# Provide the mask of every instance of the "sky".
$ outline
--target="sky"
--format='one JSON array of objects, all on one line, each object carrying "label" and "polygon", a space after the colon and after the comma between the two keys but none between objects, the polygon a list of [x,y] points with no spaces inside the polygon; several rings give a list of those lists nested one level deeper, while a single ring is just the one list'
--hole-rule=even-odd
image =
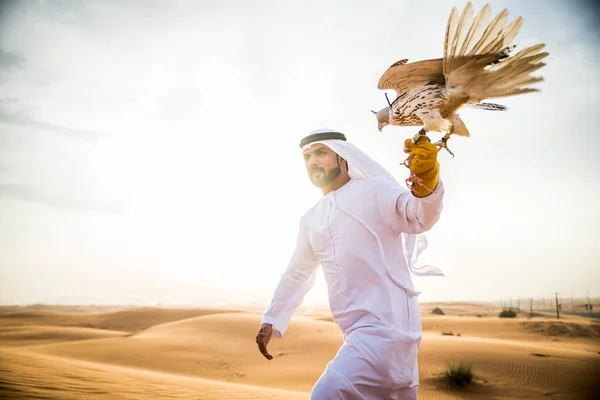
[{"label": "sky", "polygon": [[[419,129],[414,127],[387,127],[380,133],[371,109],[378,110],[388,103],[376,84],[387,67],[404,57],[412,61],[441,57],[447,17],[453,5],[461,9],[467,1],[179,1],[36,1],[0,2],[0,304],[60,303],[267,306],[294,248],[300,216],[322,196],[307,178],[297,143],[312,130],[326,127],[344,132],[350,141],[384,165],[401,183],[409,174],[403,162],[403,142]],[[427,235],[429,246],[421,260],[442,268],[446,277],[414,277],[421,301],[488,301],[511,298],[600,295],[600,206],[600,145],[597,118],[600,99],[598,10],[589,1],[490,1],[493,16],[507,7],[510,20],[522,15],[524,24],[515,42],[519,48],[541,42],[549,52],[538,92],[496,101],[509,107],[505,113],[467,109],[459,111],[472,136],[450,140],[455,157],[440,152],[440,175],[446,190],[442,218]],[[325,281],[320,271],[317,282],[304,305],[326,305]],[[486,3],[473,0],[476,11]]]}]

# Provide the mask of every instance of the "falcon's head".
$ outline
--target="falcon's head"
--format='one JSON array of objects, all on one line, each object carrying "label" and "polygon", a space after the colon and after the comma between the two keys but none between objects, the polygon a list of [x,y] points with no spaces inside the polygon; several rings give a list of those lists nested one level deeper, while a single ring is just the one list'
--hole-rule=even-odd
[{"label": "falcon's head", "polygon": [[372,113],[375,114],[378,122],[378,129],[381,133],[382,129],[386,126],[389,125],[389,107],[385,107],[378,112],[371,110]]}]

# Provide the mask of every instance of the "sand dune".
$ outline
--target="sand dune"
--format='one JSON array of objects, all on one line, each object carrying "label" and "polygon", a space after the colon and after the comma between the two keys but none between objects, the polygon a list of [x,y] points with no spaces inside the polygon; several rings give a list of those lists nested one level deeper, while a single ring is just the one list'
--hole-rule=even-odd
[{"label": "sand dune", "polygon": [[227,381],[282,388],[309,391],[328,361],[332,359],[342,342],[342,335],[334,324],[300,317],[294,320],[284,340],[273,340],[269,348],[276,360],[269,362],[258,352],[254,340],[260,317],[252,314],[233,313],[209,315],[156,326],[130,337],[105,339],[83,342],[69,342],[36,347],[35,352],[111,364]]},{"label": "sand dune", "polygon": [[558,320],[550,318],[537,318],[533,319],[521,318],[489,318],[438,316],[422,316],[423,331],[460,333],[469,336],[530,341],[541,341],[569,339],[569,343],[577,343],[579,338],[581,343],[587,343],[590,339],[600,341],[600,324],[594,323],[582,317],[573,317],[568,320]]},{"label": "sand dune", "polygon": [[78,400],[85,399],[204,399],[209,400],[234,399],[253,399],[293,400],[306,399],[306,394],[291,391],[243,385],[197,378],[193,379],[171,374],[164,374],[138,369],[125,368],[106,364],[99,364],[70,359],[64,359],[25,352],[17,352],[0,349],[0,399],[21,399],[25,398]]},{"label": "sand dune", "polygon": [[[43,398],[200,398],[204,399],[305,398],[327,363],[334,357],[343,337],[335,324],[326,321],[327,315],[295,316],[284,338],[272,340],[269,349],[275,358],[267,362],[257,350],[254,338],[261,318],[258,313],[234,312],[220,313],[214,310],[184,310],[132,309],[108,313],[71,315],[67,313],[9,314],[10,318],[0,317],[0,398],[6,393],[17,398],[24,393]],[[537,398],[576,399],[594,398],[600,369],[600,342],[597,322],[578,317],[558,321],[545,318],[529,320],[522,318],[506,320],[495,317],[439,316],[423,314],[424,335],[419,357],[421,384],[419,391],[421,399]],[[440,376],[449,363],[471,363],[477,379],[468,389],[451,389]],[[130,330],[105,330],[70,326],[83,323],[106,327],[125,326]],[[137,317],[140,321],[126,321]]]},{"label": "sand dune", "polygon": [[430,378],[443,371],[447,363],[455,363],[462,362],[473,365],[478,378],[484,383],[499,387],[524,390],[528,388],[532,395],[536,393],[541,396],[550,393],[563,395],[569,398],[582,398],[586,393],[585,386],[590,385],[593,372],[600,369],[600,357],[597,352],[576,350],[571,348],[561,349],[542,342],[528,343],[518,341],[494,339],[445,336],[427,333],[424,338],[419,358],[422,378]]},{"label": "sand dune", "polygon": [[0,327],[0,347],[5,346],[23,346],[36,345],[79,340],[85,340],[102,338],[117,337],[129,335],[127,332],[88,328],[48,326],[22,326],[6,327]]},{"label": "sand dune", "polygon": [[104,313],[86,313],[43,311],[31,311],[7,313],[0,316],[0,326],[38,325],[61,326],[72,326],[132,332],[136,332],[158,324],[199,316],[220,313],[236,312],[234,310],[212,309],[174,309],[152,308],[133,308]]}]

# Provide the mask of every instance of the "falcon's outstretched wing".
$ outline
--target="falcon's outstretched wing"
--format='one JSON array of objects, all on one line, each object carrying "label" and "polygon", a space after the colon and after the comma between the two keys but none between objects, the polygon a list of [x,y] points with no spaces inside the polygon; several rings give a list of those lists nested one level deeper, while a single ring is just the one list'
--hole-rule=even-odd
[{"label": "falcon's outstretched wing", "polygon": [[409,90],[426,84],[432,82],[443,84],[445,80],[442,72],[443,60],[440,58],[421,61],[407,64],[408,59],[404,59],[397,62],[390,66],[381,77],[378,83],[378,89],[384,90],[391,89],[396,91],[397,97]]}]

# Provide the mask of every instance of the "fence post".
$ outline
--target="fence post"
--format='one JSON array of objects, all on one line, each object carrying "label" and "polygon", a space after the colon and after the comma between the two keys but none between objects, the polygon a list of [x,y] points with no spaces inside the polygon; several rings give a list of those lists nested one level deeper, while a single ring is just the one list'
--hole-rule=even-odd
[{"label": "fence post", "polygon": [[532,303],[533,299],[531,297],[530,300],[530,317],[533,317],[532,307]]}]

